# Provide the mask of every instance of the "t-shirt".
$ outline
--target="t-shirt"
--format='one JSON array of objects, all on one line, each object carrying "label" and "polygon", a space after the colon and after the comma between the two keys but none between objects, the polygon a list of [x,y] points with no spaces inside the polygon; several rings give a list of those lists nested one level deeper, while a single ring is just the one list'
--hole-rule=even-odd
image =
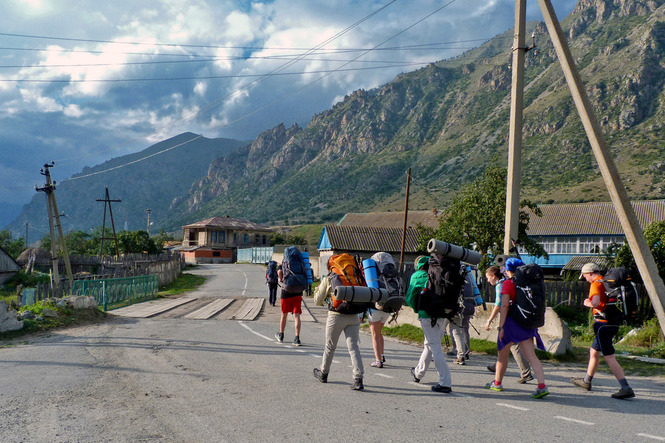
[{"label": "t-shirt", "polygon": [[503,279],[500,279],[495,287],[495,306],[500,307],[501,305],[502,298],[501,294],[501,290],[502,286],[506,279],[502,278]]},{"label": "t-shirt", "polygon": [[599,276],[598,278],[591,283],[589,294],[589,299],[591,302],[594,296],[599,296],[600,304],[596,307],[592,308],[592,312],[595,320],[604,322],[608,321],[604,317],[603,313],[604,313],[606,306],[606,297],[605,290],[604,286],[602,282],[603,276]]},{"label": "t-shirt", "polygon": [[516,293],[515,287],[515,283],[513,279],[506,279],[503,283],[501,287],[500,293],[503,294],[501,295],[506,294],[510,296],[510,300],[511,302],[515,299]]}]

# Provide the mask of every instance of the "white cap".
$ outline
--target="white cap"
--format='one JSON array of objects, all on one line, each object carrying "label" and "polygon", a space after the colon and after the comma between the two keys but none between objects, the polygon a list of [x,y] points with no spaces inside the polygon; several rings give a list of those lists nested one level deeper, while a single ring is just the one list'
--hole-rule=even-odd
[{"label": "white cap", "polygon": [[589,273],[600,272],[600,270],[597,264],[595,263],[590,262],[583,265],[579,279],[583,279],[584,278],[584,274]]}]

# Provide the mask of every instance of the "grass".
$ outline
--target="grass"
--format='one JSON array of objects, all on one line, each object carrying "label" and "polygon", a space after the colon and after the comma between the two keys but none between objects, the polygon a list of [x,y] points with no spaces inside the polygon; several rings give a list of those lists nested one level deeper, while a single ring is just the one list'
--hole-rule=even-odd
[{"label": "grass", "polygon": [[175,281],[168,285],[158,292],[158,297],[164,297],[176,295],[191,291],[204,283],[206,278],[202,276],[199,276],[187,273],[182,273]]}]

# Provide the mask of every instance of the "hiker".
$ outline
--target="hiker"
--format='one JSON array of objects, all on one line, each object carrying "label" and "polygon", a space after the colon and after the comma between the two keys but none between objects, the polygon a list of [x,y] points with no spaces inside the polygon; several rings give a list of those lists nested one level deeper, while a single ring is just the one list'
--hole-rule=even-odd
[{"label": "hiker", "polygon": [[292,313],[294,318],[295,336],[293,346],[301,346],[300,335],[301,326],[302,300],[303,291],[306,289],[306,281],[305,266],[300,251],[294,246],[289,246],[284,251],[284,260],[278,270],[278,279],[282,286],[280,297],[281,314],[279,328],[279,333],[274,336],[279,343],[283,343],[288,314]]},{"label": "hiker", "polygon": [[444,393],[451,393],[451,375],[443,351],[441,343],[444,333],[444,319],[440,318],[432,319],[424,310],[418,310],[418,298],[421,292],[427,287],[428,277],[427,273],[429,258],[425,256],[419,256],[414,263],[416,271],[411,277],[409,287],[407,291],[405,303],[417,313],[420,321],[424,336],[423,350],[417,365],[410,369],[414,382],[419,383],[426,373],[430,363],[433,357],[439,376],[438,383],[431,387],[432,391]]},{"label": "hiker", "polygon": [[269,304],[274,307],[276,303],[277,290],[278,284],[278,266],[276,261],[270,260],[267,267],[265,276],[269,291]]},{"label": "hiker", "polygon": [[352,309],[347,313],[338,312],[331,301],[333,293],[331,282],[333,276],[332,261],[338,256],[332,256],[326,263],[328,275],[322,277],[321,282],[314,296],[314,305],[321,306],[329,299],[329,310],[326,323],[324,351],[320,368],[313,368],[314,377],[323,383],[327,383],[327,379],[340,335],[344,331],[348,350],[352,364],[353,382],[351,390],[364,390],[363,380],[364,370],[359,345],[360,319],[359,314],[365,311],[365,306],[356,310]]},{"label": "hiker", "polygon": [[592,309],[594,321],[593,325],[595,337],[591,345],[587,373],[583,378],[571,378],[571,383],[587,391],[591,390],[593,378],[598,369],[601,354],[613,374],[620,384],[620,390],[612,394],[612,398],[621,399],[635,398],[635,393],[628,383],[622,368],[616,359],[613,344],[613,339],[619,329],[619,325],[622,320],[621,315],[613,315],[606,310],[607,299],[604,285],[602,284],[603,277],[598,266],[594,263],[586,263],[582,268],[580,278],[590,283],[589,297],[583,301],[584,306]]},{"label": "hiker", "polygon": [[[495,305],[485,325],[485,330],[489,331],[494,319],[498,316],[501,305],[501,291],[502,283],[506,280],[497,266],[490,266],[486,271],[485,275],[488,282],[495,287]],[[520,376],[518,383],[523,384],[533,380],[533,376],[531,372],[531,367],[522,352],[518,342],[510,347],[511,352],[520,370]],[[488,370],[494,374],[496,371],[496,364],[487,365]]]},{"label": "hiker", "polygon": [[464,365],[466,360],[470,358],[470,337],[469,333],[470,321],[475,313],[476,301],[475,303],[476,296],[479,292],[471,271],[470,266],[463,265],[465,274],[465,282],[463,288],[463,296],[462,298],[464,307],[460,315],[459,323],[451,322],[452,333],[454,345],[454,350],[456,350],[456,357],[454,361],[455,364]]},{"label": "hiker", "polygon": [[535,398],[543,398],[549,394],[546,384],[542,365],[535,352],[534,343],[535,337],[538,348],[544,350],[545,348],[536,328],[528,328],[521,325],[508,314],[511,303],[516,298],[515,272],[517,268],[525,264],[520,259],[512,257],[505,261],[505,268],[508,278],[502,283],[501,292],[500,323],[497,328],[498,332],[497,344],[498,354],[494,381],[486,384],[485,388],[495,391],[503,391],[502,382],[507,366],[509,352],[512,344],[519,343],[524,354],[531,365],[538,381],[538,386],[536,390],[530,397]]}]

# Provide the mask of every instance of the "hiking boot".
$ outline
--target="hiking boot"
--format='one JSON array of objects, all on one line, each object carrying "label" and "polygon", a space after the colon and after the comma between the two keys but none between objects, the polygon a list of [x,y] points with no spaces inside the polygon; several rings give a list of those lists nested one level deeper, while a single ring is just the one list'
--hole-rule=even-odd
[{"label": "hiking boot", "polygon": [[380,361],[375,361],[371,363],[370,362],[370,366],[379,368],[383,368],[383,363]]},{"label": "hiking boot", "polygon": [[528,375],[520,377],[520,379],[518,379],[518,383],[523,384],[533,380],[533,376],[532,374],[528,374]]},{"label": "hiking boot", "polygon": [[276,336],[275,337],[278,343],[283,343],[284,339],[284,334],[282,333],[278,333],[274,335]]},{"label": "hiking boot", "polygon": [[487,389],[500,392],[501,391],[503,390],[502,385],[496,385],[494,380],[491,382],[486,384],[485,387]]},{"label": "hiking boot", "polygon": [[420,382],[420,378],[418,378],[415,374],[415,367],[411,368],[411,374],[415,383],[419,383]]},{"label": "hiking boot", "polygon": [[468,360],[470,359],[470,355],[468,352],[467,354],[465,354],[464,358],[466,359],[464,360]]},{"label": "hiking boot", "polygon": [[489,371],[493,373],[497,372],[496,371],[496,364],[492,364],[487,366],[488,371]]},{"label": "hiking boot", "polygon": [[439,384],[436,384],[431,387],[431,390],[435,392],[446,393],[451,393],[452,391],[451,387],[443,386]]},{"label": "hiking boot", "polygon": [[383,356],[382,354],[381,359],[382,363],[385,363],[386,361],[384,354]]},{"label": "hiking boot", "polygon": [[351,389],[354,390],[362,390],[364,389],[363,380],[362,378],[356,378],[351,386]]},{"label": "hiking boot", "polygon": [[531,396],[531,398],[538,399],[542,398],[550,394],[549,393],[547,386],[543,388],[537,388]]},{"label": "hiking boot", "polygon": [[630,388],[630,387],[626,389],[622,388],[620,390],[615,393],[611,395],[612,398],[621,399],[635,398],[635,394],[632,388]]},{"label": "hiking boot", "polygon": [[318,368],[314,368],[313,370],[313,374],[316,379],[323,383],[327,383],[327,380],[328,374],[324,373],[319,369]]},{"label": "hiking boot", "polygon": [[455,364],[461,365],[465,365],[465,360],[463,356],[461,357],[457,357],[454,361]]},{"label": "hiking boot", "polygon": [[585,383],[584,378],[571,378],[570,381],[573,384],[579,387],[588,391],[592,390],[591,389],[591,383],[586,382]]},{"label": "hiking boot", "polygon": [[295,337],[293,344],[295,346],[301,346],[301,342],[299,338],[299,336]]}]

